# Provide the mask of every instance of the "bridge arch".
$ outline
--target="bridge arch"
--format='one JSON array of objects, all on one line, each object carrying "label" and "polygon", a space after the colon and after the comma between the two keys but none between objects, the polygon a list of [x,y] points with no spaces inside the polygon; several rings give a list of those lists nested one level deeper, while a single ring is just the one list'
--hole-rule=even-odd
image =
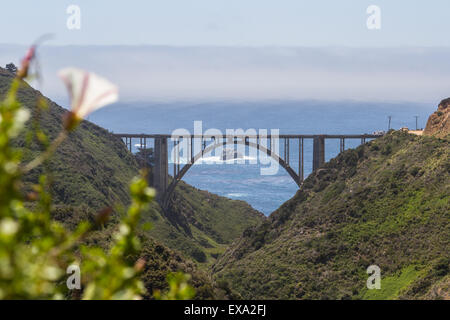
[{"label": "bridge arch", "polygon": [[204,149],[196,154],[191,160],[190,162],[183,166],[183,168],[176,174],[164,193],[162,201],[164,207],[167,207],[174,191],[178,183],[193,165],[204,156],[205,153],[209,154],[212,151],[220,147],[224,147],[227,145],[233,145],[237,144],[252,147],[263,152],[279,163],[287,172],[300,188],[303,182],[302,182],[299,176],[290,165],[277,154],[263,145],[259,143],[250,141],[244,138],[245,139],[231,141],[227,139],[227,140],[219,142],[215,142],[209,145]]}]

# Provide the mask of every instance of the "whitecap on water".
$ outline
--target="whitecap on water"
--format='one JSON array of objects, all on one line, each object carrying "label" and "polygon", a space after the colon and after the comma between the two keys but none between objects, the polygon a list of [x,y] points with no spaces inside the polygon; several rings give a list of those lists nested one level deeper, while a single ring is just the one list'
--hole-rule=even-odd
[{"label": "whitecap on water", "polygon": [[237,198],[244,197],[248,195],[244,193],[229,193],[225,195],[228,197],[235,198]]}]

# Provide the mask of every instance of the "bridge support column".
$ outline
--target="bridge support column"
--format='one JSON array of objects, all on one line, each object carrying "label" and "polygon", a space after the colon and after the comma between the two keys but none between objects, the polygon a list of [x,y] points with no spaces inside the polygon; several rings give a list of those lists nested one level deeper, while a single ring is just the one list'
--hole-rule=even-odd
[{"label": "bridge support column", "polygon": [[154,141],[154,153],[155,161],[153,177],[153,186],[157,192],[157,199],[159,200],[163,199],[166,190],[168,185],[168,149],[167,138],[163,137],[156,137]]},{"label": "bridge support column", "polygon": [[324,164],[325,160],[325,140],[323,136],[315,136],[313,142],[313,170],[315,170]]}]

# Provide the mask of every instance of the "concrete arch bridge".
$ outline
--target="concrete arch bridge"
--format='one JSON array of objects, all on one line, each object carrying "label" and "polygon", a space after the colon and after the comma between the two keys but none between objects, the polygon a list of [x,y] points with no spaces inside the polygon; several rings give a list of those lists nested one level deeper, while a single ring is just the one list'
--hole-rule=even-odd
[{"label": "concrete arch bridge", "polygon": [[[345,151],[345,142],[349,139],[356,139],[363,144],[369,139],[375,139],[383,134],[370,134],[312,135],[305,134],[273,135],[186,135],[150,134],[114,134],[121,138],[129,151],[133,152],[133,142],[139,141],[138,145],[143,152],[147,152],[147,147],[153,143],[153,156],[154,160],[153,177],[153,186],[158,194],[157,199],[163,208],[167,207],[177,184],[195,163],[219,148],[225,151],[227,146],[232,146],[233,150],[237,146],[253,148],[263,155],[269,157],[283,168],[300,188],[304,179],[304,141],[310,138],[313,142],[313,154],[312,165],[313,171],[320,167],[325,161],[325,139],[339,140],[340,152]],[[173,142],[171,151],[173,160],[173,179],[169,182],[169,160],[168,143],[169,139]],[[295,168],[291,166],[291,156],[294,152],[298,157],[298,166]],[[294,147],[298,150],[292,150],[292,144],[294,140],[298,141]],[[280,153],[280,145],[284,145]],[[233,153],[230,158],[233,159]]]}]

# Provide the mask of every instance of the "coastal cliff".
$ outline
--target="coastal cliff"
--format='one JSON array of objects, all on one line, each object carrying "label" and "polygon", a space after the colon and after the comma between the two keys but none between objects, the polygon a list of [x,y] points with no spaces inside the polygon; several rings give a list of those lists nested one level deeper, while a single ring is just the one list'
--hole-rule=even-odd
[{"label": "coastal cliff", "polygon": [[430,135],[443,138],[450,134],[450,97],[441,101],[436,112],[433,113],[429,118],[427,122],[426,127],[423,134],[426,135]]}]

